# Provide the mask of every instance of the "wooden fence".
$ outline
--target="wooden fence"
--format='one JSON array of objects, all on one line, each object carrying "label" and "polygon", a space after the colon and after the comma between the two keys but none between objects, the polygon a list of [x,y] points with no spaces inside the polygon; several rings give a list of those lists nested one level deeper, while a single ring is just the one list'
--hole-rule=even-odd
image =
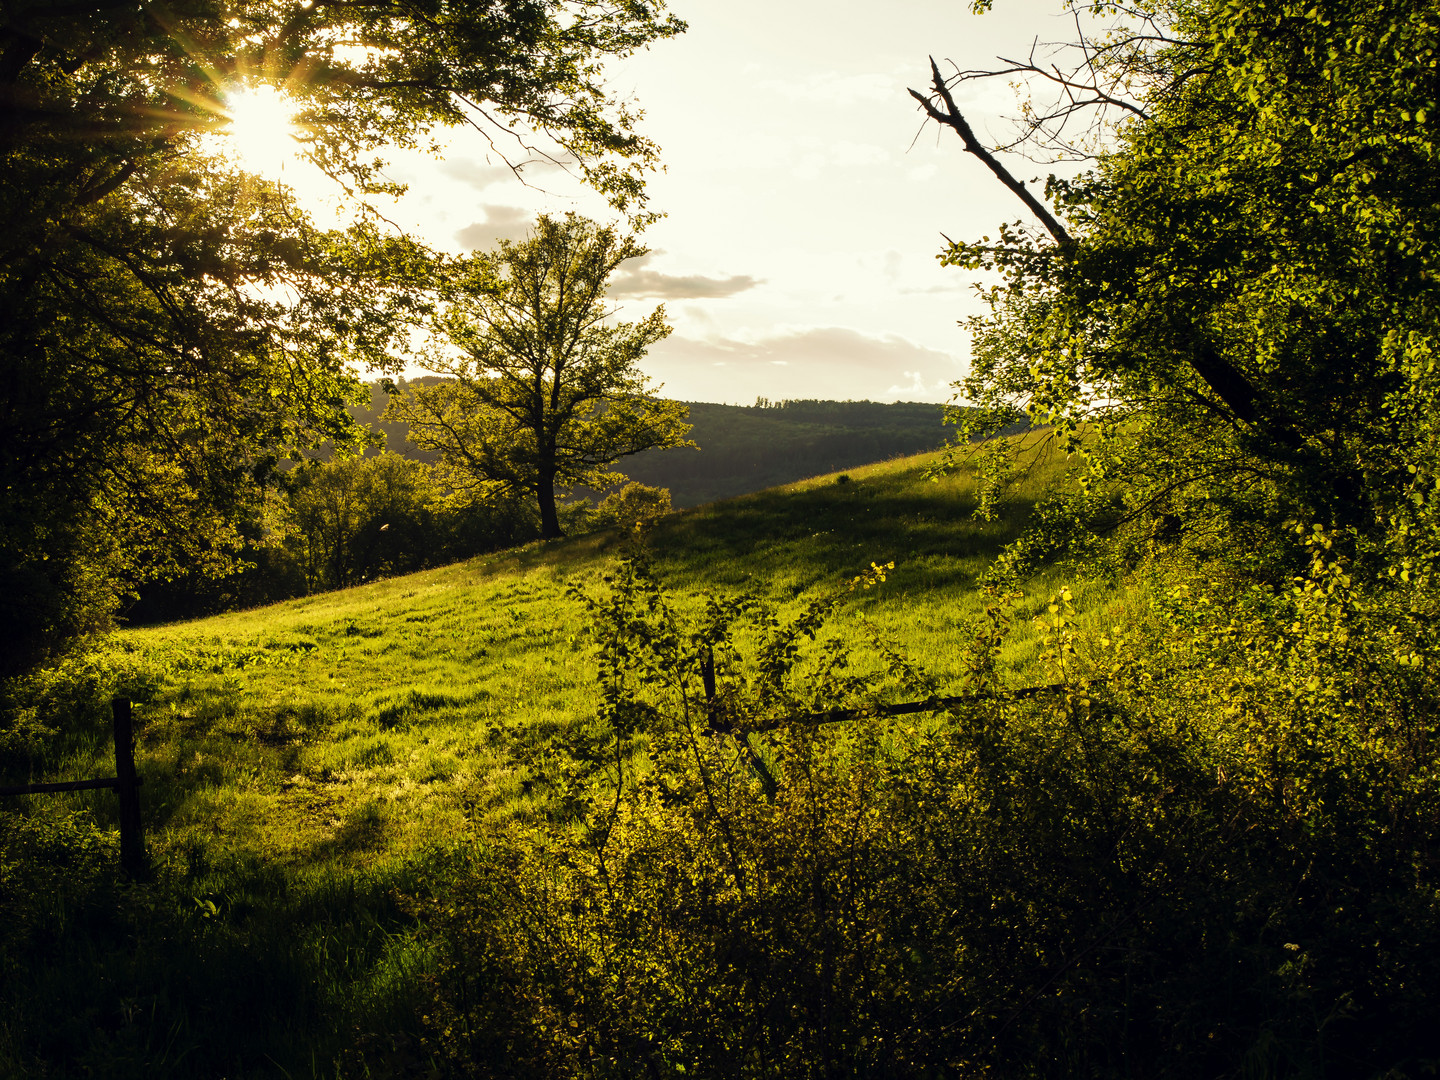
[{"label": "wooden fence", "polygon": [[0,787],[0,796],[42,794],[105,788],[115,789],[119,799],[120,859],[122,872],[131,879],[143,877],[148,872],[139,799],[139,787],[144,781],[135,774],[132,706],[128,699],[116,698],[112,703],[116,775],[112,777]]},{"label": "wooden fence", "polygon": [[717,690],[713,654],[708,651],[701,656],[701,674],[710,728],[715,731],[739,735],[761,732],[789,726],[813,726],[872,718],[936,712],[974,702],[1017,700],[1040,695],[1070,692],[1083,692],[1087,686],[1105,683],[1104,679],[1091,680],[1088,684],[1077,685],[1062,683],[930,698],[925,700],[853,709],[837,709],[805,714],[756,719],[739,726],[731,722],[718,707]]}]

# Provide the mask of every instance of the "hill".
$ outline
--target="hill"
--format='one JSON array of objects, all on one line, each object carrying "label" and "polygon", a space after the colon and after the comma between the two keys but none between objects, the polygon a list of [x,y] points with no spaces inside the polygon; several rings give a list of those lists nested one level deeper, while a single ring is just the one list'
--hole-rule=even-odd
[{"label": "hill", "polygon": [[[1396,608],[1366,608],[1343,562],[1320,556],[1306,574],[1266,586],[1228,535],[1096,516],[1107,536],[1074,528],[1072,495],[1103,515],[1106,504],[1069,481],[1052,432],[1034,432],[993,519],[978,520],[976,476],[965,470],[931,481],[926,456],[857,468],[664,517],[645,542],[599,532],[251,611],[124,633],[8,692],[0,781],[62,780],[110,773],[106,698],[120,691],[134,699],[153,880],[115,882],[115,799],[108,790],[25,797],[0,825],[0,1075],[143,1077],[694,1077],[950,1075],[958,1061],[997,1075],[1114,1077],[1260,1075],[1420,1075],[1405,1063],[1435,1060],[1436,888],[1427,861],[1437,818],[1431,678],[1393,645]],[[1318,553],[1336,546],[1321,525],[1307,531]]]},{"label": "hill", "polygon": [[692,429],[689,437],[699,447],[648,451],[624,460],[617,466],[634,481],[670,489],[675,506],[687,507],[888,459],[936,450],[946,442],[950,430],[944,423],[944,406],[920,403],[885,404],[865,401],[789,400],[746,407],[694,402],[688,404]]},{"label": "hill", "polygon": [[[207,619],[123,632],[54,679],[88,688],[44,700],[63,736],[8,755],[5,782],[101,775],[109,769],[105,698],[115,687],[145,699],[136,710],[150,853],[158,873],[141,910],[117,898],[109,881],[116,811],[109,791],[24,799],[27,825],[0,837],[0,962],[7,964],[0,1014],[0,1073],[46,1066],[58,1076],[88,1060],[108,1076],[149,1075],[160,1045],[177,1063],[166,1076],[268,1075],[272,1065],[350,1076],[344,1061],[403,1061],[434,958],[408,897],[425,897],[456,874],[487,830],[543,821],[555,810],[556,787],[538,782],[546,760],[561,759],[601,706],[597,655],[582,594],[603,593],[625,539],[606,532],[517,550],[391,580]],[[885,584],[854,596],[835,626],[858,643],[872,632],[924,658],[943,689],[959,670],[978,575],[1064,464],[1048,462],[1011,494],[1004,521],[976,521],[972,478],[926,479],[929,455],[826,476],[670,516],[648,538],[659,575],[696,607],[702,589],[722,597],[752,591],[793,614],[818,593],[881,563],[896,563]],[[139,1006],[120,1025],[59,1022],[114,1011],[109,985]],[[1023,630],[1005,654],[1014,679],[1034,655],[1034,636]],[[355,1032],[400,1032],[401,1046],[355,1043]],[[756,433],[781,409],[748,411]]]},{"label": "hill", "polygon": [[[751,407],[687,401],[692,427],[689,437],[698,447],[648,451],[622,460],[617,467],[631,479],[670,490],[674,506],[684,508],[792,482],[812,476],[939,449],[952,431],[944,424],[945,406],[926,403],[802,400],[762,401]],[[387,448],[410,458],[429,459],[407,439],[405,425],[379,421],[388,399],[380,383],[371,384],[369,407],[351,410],[360,421],[385,435]]]}]

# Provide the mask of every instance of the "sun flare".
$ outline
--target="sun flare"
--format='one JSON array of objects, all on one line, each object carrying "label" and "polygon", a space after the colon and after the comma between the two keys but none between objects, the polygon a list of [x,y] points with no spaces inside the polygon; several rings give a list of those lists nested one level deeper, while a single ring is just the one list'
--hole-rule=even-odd
[{"label": "sun flare", "polygon": [[261,84],[226,92],[223,98],[225,113],[229,120],[224,137],[227,151],[246,170],[273,180],[281,179],[286,171],[298,159],[293,102],[274,87]]}]

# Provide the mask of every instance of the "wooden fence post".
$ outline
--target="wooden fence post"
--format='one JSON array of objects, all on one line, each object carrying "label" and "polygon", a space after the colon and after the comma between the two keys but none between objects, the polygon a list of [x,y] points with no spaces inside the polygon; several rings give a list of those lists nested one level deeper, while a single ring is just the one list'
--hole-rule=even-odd
[{"label": "wooden fence post", "polygon": [[139,787],[134,761],[132,705],[128,699],[114,698],[113,704],[116,775],[116,789],[119,800],[120,848],[121,866],[124,873],[133,880],[144,877],[148,870],[139,800]]}]

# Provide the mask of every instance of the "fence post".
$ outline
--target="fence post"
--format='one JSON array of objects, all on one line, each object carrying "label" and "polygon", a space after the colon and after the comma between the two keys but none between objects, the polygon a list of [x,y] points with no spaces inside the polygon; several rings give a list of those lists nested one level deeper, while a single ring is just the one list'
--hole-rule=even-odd
[{"label": "fence post", "polygon": [[122,871],[132,880],[144,877],[148,869],[144,845],[139,799],[139,789],[134,760],[132,707],[129,699],[115,698],[112,703],[113,712],[116,773],[116,789],[119,800],[120,854]]}]

